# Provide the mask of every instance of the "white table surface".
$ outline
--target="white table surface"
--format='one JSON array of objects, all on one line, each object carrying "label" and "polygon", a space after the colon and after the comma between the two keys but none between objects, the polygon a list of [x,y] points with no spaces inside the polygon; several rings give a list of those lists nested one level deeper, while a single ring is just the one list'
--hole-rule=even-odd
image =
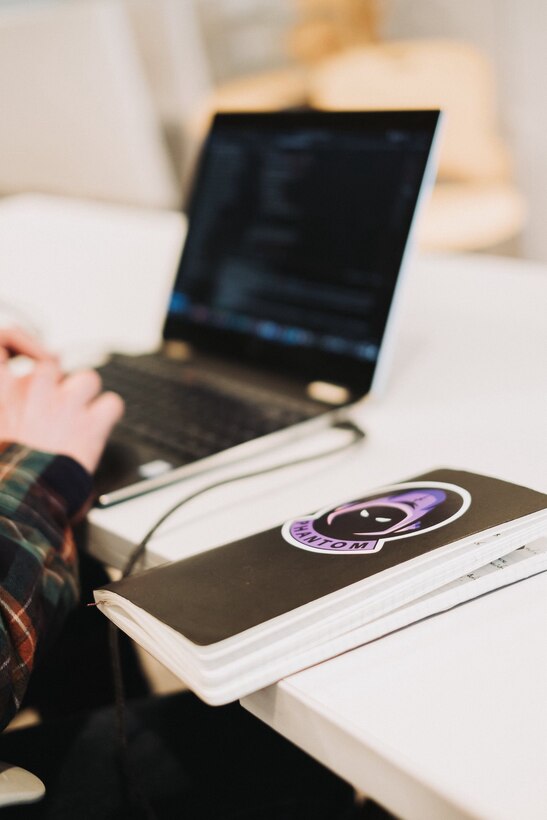
[{"label": "white table surface", "polygon": [[[401,631],[294,676],[244,699],[243,706],[401,817],[417,820],[446,820],[469,817],[493,820],[545,820],[547,809],[547,573]],[[408,295],[391,384],[383,400],[361,412],[370,440],[358,458],[363,471],[377,483],[438,464],[455,465],[481,471],[547,491],[547,326],[547,274],[529,263],[481,257],[430,260],[417,263]]]},{"label": "white table surface", "polygon": [[[547,817],[547,578],[544,574],[429,620],[306,671],[244,699],[244,706],[402,817],[437,820],[466,817],[533,820]],[[418,258],[411,267],[404,292],[391,374],[383,395],[363,402],[354,413],[368,433],[363,446],[323,461],[210,492],[182,509],[150,544],[149,563],[179,558],[339,500],[359,496],[364,490],[442,465],[480,471],[547,491],[547,328],[545,320],[547,272],[542,265],[481,255]],[[30,197],[0,204],[0,276],[2,300],[32,313],[36,307],[43,332],[68,357],[109,346],[140,350],[156,342],[184,230],[180,217],[172,214],[153,215]],[[112,565],[121,565],[132,546],[172,502],[212,479],[200,477],[107,510],[91,511],[91,551]],[[331,446],[336,434],[325,433],[270,456],[271,461]],[[79,349],[78,325],[85,329],[85,344]],[[264,457],[248,467],[267,463]]]}]

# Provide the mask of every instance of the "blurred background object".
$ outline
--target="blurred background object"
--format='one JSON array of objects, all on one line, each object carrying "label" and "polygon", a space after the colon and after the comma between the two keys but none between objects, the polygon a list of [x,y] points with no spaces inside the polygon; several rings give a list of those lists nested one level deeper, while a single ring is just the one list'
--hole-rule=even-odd
[{"label": "blurred background object", "polygon": [[0,15],[0,194],[34,191],[87,197],[127,204],[157,207],[176,207],[180,200],[180,193],[158,121],[145,81],[141,60],[123,8],[118,3],[92,2],[11,3]]},{"label": "blurred background object", "polygon": [[379,42],[383,5],[376,0],[295,0],[296,20],[286,36],[289,52],[300,61],[300,65],[259,73],[224,84],[211,95],[200,127],[203,133],[212,111],[233,109],[256,110],[308,105],[328,110],[419,108],[441,107],[446,113],[440,148],[438,182],[420,223],[419,238],[421,248],[429,250],[485,250],[516,253],[526,214],[524,200],[513,181],[509,151],[500,133],[494,72],[487,57],[471,44],[444,38]]},{"label": "blurred background object", "polygon": [[312,63],[348,48],[376,41],[379,37],[380,8],[378,0],[295,0],[297,19],[287,38],[289,52],[298,60]]},{"label": "blurred background object", "polygon": [[488,60],[474,46],[453,40],[421,40],[391,41],[346,49],[320,62],[310,77],[310,104],[326,110],[439,108],[445,111],[440,143],[437,183],[420,225],[419,238],[422,247],[429,250],[505,250],[521,232],[525,216],[524,201],[513,183],[509,153],[499,131],[495,80]]},{"label": "blurred background object", "polygon": [[[543,210],[547,204],[547,165],[543,157],[543,131],[547,116],[547,104],[536,88],[547,67],[542,33],[547,27],[547,6],[539,0],[416,0],[411,4],[402,0],[0,0],[0,93],[2,97],[0,193],[38,190],[155,207],[172,207],[184,200],[191,170],[212,113],[218,109],[266,110],[317,105],[327,108],[445,105],[447,112],[438,183],[420,231],[423,248],[493,250],[547,260],[547,236],[543,230]],[[77,31],[76,17],[87,18],[86,36]],[[21,27],[39,18],[43,21],[41,34],[36,21],[24,36]]]}]

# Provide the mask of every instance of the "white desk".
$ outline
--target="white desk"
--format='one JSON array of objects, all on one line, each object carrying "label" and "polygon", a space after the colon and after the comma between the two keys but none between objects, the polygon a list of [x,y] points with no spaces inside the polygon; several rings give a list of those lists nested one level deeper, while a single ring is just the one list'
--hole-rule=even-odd
[{"label": "white desk", "polygon": [[[472,817],[493,820],[539,820],[547,815],[547,575],[543,575],[402,631],[295,676],[245,699],[244,706],[396,813],[417,820]],[[341,499],[360,495],[364,489],[442,465],[478,470],[547,491],[547,389],[547,328],[544,317],[547,298],[547,271],[541,266],[505,259],[457,256],[420,259],[409,272],[391,378],[382,397],[363,404],[355,413],[369,434],[364,446],[336,457],[216,491],[198,499],[179,512],[151,544],[150,563],[181,557]],[[130,548],[173,501],[210,479],[196,479],[108,510],[94,510],[90,516],[93,553],[119,566]],[[139,279],[139,290],[131,289],[131,307],[141,318],[150,340],[157,334],[158,315],[145,320],[148,299],[158,314],[158,290],[165,292],[173,273],[173,261],[182,238],[181,222],[166,214],[166,223],[153,234],[166,252],[146,257],[153,271]],[[110,241],[119,272],[111,277],[109,306],[125,304],[139,214],[128,212]],[[55,245],[63,235],[44,207],[39,259],[28,258],[17,274],[21,280],[36,267],[46,280],[56,265]],[[80,246],[72,248],[74,266],[90,270],[97,252],[92,233],[81,231]],[[17,253],[13,238],[10,270],[1,259],[6,236],[0,211],[0,281],[7,282]],[[58,290],[51,308],[58,317],[60,306],[83,312],[76,292],[71,304]],[[331,444],[331,433],[293,447],[292,453]],[[117,341],[127,348],[138,346],[117,327]],[[19,211],[19,239],[25,235],[23,217]],[[19,281],[16,290],[32,298]]]},{"label": "white desk", "polygon": [[[400,816],[412,820],[448,820],[467,817],[495,820],[544,820],[547,816],[547,579],[545,573],[319,665],[243,700],[246,708]],[[547,330],[545,320],[547,273],[526,263],[476,257],[421,261],[417,266],[408,298],[391,385],[382,402],[361,412],[371,440],[359,457],[363,472],[377,482],[437,463],[463,465],[547,490]]]}]

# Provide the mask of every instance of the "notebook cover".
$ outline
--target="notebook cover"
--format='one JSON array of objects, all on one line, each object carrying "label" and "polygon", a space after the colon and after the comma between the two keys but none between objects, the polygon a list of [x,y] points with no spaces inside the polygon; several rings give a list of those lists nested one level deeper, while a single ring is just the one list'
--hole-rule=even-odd
[{"label": "notebook cover", "polygon": [[468,472],[440,469],[376,490],[357,500],[289,521],[285,524],[177,562],[159,567],[111,584],[106,587],[131,601],[199,645],[213,644],[385,570],[448,544],[547,508],[547,495],[514,484]]}]

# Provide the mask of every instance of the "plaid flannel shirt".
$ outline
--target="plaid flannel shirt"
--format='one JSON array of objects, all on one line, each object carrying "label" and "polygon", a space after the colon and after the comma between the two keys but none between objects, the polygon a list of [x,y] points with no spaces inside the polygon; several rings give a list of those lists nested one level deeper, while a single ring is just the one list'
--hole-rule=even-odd
[{"label": "plaid flannel shirt", "polygon": [[55,631],[78,598],[77,560],[71,525],[81,512],[91,493],[91,476],[72,458],[32,450],[20,444],[0,443],[0,729],[6,725],[20,706],[31,672],[48,636]]}]

